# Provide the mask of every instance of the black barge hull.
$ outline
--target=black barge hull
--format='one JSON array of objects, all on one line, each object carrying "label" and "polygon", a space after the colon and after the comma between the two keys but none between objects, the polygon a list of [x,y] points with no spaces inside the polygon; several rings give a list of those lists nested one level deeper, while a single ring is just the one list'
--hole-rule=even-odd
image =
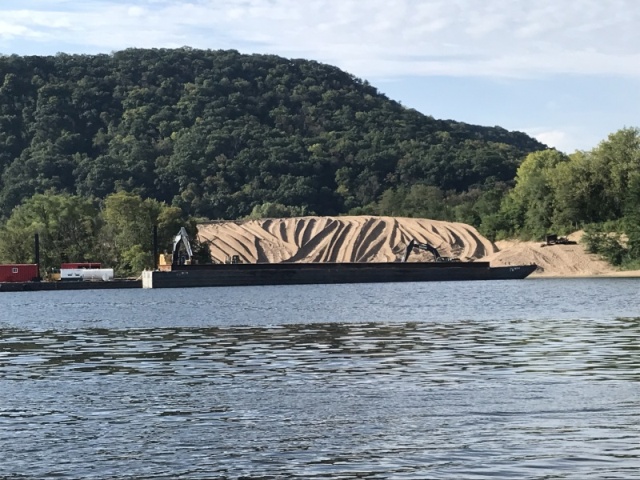
[{"label": "black barge hull", "polygon": [[42,291],[83,290],[110,289],[124,289],[141,288],[142,284],[141,280],[116,280],[112,281],[99,282],[87,281],[70,281],[12,282],[0,283],[0,292]]},{"label": "black barge hull", "polygon": [[536,270],[536,265],[527,265],[496,267],[491,267],[488,262],[412,262],[408,263],[361,263],[231,264],[173,266],[171,271],[148,271],[143,273],[143,288],[171,288],[194,287],[239,286],[325,284],[448,281],[495,280],[524,279]]}]

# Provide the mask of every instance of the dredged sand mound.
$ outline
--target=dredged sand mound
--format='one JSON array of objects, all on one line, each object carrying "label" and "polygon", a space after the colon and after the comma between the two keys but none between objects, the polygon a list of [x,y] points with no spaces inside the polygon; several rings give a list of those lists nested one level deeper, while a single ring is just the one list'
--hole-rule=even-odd
[{"label": "dredged sand mound", "polygon": [[[214,222],[198,225],[199,238],[210,242],[212,257],[217,262],[224,262],[234,255],[238,255],[243,262],[251,263],[260,262],[391,262],[400,260],[404,255],[406,246],[411,239],[436,246],[442,256],[455,256],[465,259],[477,259],[496,252],[498,247],[478,233],[476,229],[466,224],[436,221],[424,219],[368,216],[345,216],[341,217],[305,217],[227,222]],[[417,252],[410,256],[409,261],[434,259],[428,252]]]},{"label": "dredged sand mound", "polygon": [[[411,239],[436,246],[442,256],[458,257],[468,261],[477,260],[490,261],[493,266],[535,264],[539,267],[534,276],[640,276],[640,272],[618,272],[607,263],[586,252],[582,245],[564,245],[542,246],[540,242],[501,241],[495,244],[484,237],[473,227],[467,224],[414,218],[363,216],[342,216],[338,217],[305,217],[204,223],[197,226],[200,241],[209,241],[212,257],[215,262],[224,263],[237,254],[243,263],[308,262],[389,262],[400,261],[405,253],[406,246]],[[429,261],[434,259],[429,252],[419,251],[411,254],[408,261]],[[580,234],[576,233],[571,239],[579,241]]]}]

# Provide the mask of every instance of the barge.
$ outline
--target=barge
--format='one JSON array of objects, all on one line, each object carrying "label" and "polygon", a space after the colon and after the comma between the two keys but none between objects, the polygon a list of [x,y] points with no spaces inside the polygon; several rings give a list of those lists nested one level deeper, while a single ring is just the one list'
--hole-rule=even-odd
[{"label": "barge", "polygon": [[[193,255],[186,231],[183,227],[174,240],[172,254],[157,256],[157,230],[154,229],[154,257],[160,264],[150,271],[144,271],[140,280],[113,279],[112,269],[100,269],[100,265],[86,264],[63,264],[79,268],[69,269],[69,274],[56,281],[43,281],[37,276],[30,281],[14,281],[0,284],[0,291],[88,290],[94,289],[212,287],[284,285],[335,284],[492,280],[513,280],[526,278],[537,269],[536,264],[492,267],[489,262],[478,261],[462,262],[455,258],[441,257],[437,249],[430,245],[412,240],[407,245],[404,258],[396,262],[280,263],[241,263],[237,256],[229,263],[207,264],[194,264]],[[426,250],[433,255],[434,261],[408,262],[409,255],[415,250]],[[37,263],[29,269],[25,275],[37,275],[39,268]],[[11,272],[19,268],[13,265]],[[36,238],[36,259],[38,254]]]},{"label": "barge", "polygon": [[537,265],[526,265],[493,267],[487,262],[427,262],[393,263],[379,262],[375,263],[290,263],[268,264],[224,264],[202,265],[173,265],[169,271],[143,271],[142,288],[220,287],[228,286],[331,284],[444,281],[501,280],[524,279],[536,270]]},{"label": "barge", "polygon": [[[507,280],[524,279],[537,269],[536,265],[524,265],[492,267],[489,262],[463,262],[454,258],[442,257],[436,248],[428,244],[411,240],[407,245],[403,259],[398,262],[329,263],[239,263],[237,256],[231,263],[198,265],[192,263],[193,254],[186,231],[183,227],[174,239],[171,255],[156,257],[161,259],[160,266],[152,271],[145,271],[142,275],[142,288],[168,288],[246,286],[367,283],[492,280]],[[433,255],[435,261],[425,262],[407,262],[408,258],[414,250],[426,250]],[[166,257],[170,257],[170,262],[166,262]]]}]

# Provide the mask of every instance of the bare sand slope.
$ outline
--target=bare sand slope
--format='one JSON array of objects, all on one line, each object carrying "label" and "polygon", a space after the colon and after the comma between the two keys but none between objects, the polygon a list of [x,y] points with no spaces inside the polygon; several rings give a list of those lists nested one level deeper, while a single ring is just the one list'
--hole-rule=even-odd
[{"label": "bare sand slope", "polygon": [[[561,277],[592,276],[640,276],[640,272],[620,272],[595,256],[587,253],[581,244],[544,246],[539,242],[501,241],[494,244],[478,233],[474,227],[466,224],[400,217],[345,216],[341,217],[306,217],[228,222],[215,222],[198,225],[199,239],[211,242],[211,252],[215,262],[225,262],[237,254],[244,263],[269,262],[391,262],[402,259],[407,244],[412,239],[435,246],[443,256],[452,256],[467,260],[490,261],[493,266],[535,264],[539,267],[534,276]],[[434,259],[428,252],[415,252],[408,261],[428,261]],[[580,242],[581,232],[577,232],[569,238]]]},{"label": "bare sand slope", "polygon": [[499,241],[495,244],[501,250],[482,259],[496,266],[505,265],[528,264],[534,263],[539,266],[534,276],[553,276],[557,277],[576,276],[588,276],[611,275],[616,271],[606,262],[587,253],[582,245],[555,245],[542,247],[540,242]]},{"label": "bare sand slope", "polygon": [[596,255],[588,253],[581,241],[583,231],[577,231],[567,238],[579,243],[575,245],[547,245],[543,246],[543,242],[524,242],[513,240],[495,242],[498,251],[483,258],[482,261],[489,261],[493,266],[524,264],[535,264],[539,267],[531,277],[590,277],[603,276],[612,277],[616,276],[633,277],[640,277],[640,271],[619,271]]},{"label": "bare sand slope", "polygon": [[542,242],[496,241],[498,251],[482,259],[489,262],[493,265],[537,264],[538,268],[532,276],[537,277],[591,277],[602,276],[640,277],[640,271],[620,271],[596,255],[588,253],[580,241],[583,232],[577,232],[568,237],[572,240],[577,241],[578,245],[560,245],[542,246]]},{"label": "bare sand slope", "polygon": [[[305,217],[228,222],[215,222],[198,225],[199,239],[211,242],[211,252],[215,261],[223,262],[237,254],[243,262],[392,262],[402,258],[407,244],[412,239],[435,246],[443,256],[454,256],[466,259],[477,259],[496,252],[498,247],[478,233],[476,229],[466,224],[436,221],[424,219],[368,216],[345,216],[341,217]],[[420,252],[412,255],[409,259],[414,261],[432,259],[431,254]]]}]

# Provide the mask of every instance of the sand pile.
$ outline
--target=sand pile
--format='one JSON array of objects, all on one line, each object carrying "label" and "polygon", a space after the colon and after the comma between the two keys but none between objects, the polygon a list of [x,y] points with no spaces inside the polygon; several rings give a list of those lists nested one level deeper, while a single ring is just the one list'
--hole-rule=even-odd
[{"label": "sand pile", "polygon": [[[473,227],[466,224],[413,218],[362,216],[346,216],[342,217],[305,217],[204,223],[198,226],[198,236],[201,241],[210,241],[212,258],[217,262],[224,263],[237,254],[243,263],[284,262],[389,262],[400,261],[405,253],[406,246],[411,239],[436,246],[442,256],[451,256],[470,261],[477,260],[490,261],[493,266],[537,263],[539,268],[535,275],[560,277],[569,276],[635,275],[640,272],[618,272],[607,263],[586,252],[582,245],[564,245],[542,246],[541,242],[500,241],[495,244],[484,237]],[[434,258],[430,253],[421,251],[411,254],[409,261],[430,261]],[[570,239],[580,241],[578,233]]]},{"label": "sand pile", "polygon": [[[343,217],[305,217],[228,222],[215,222],[198,225],[199,239],[211,241],[211,252],[215,261],[222,262],[237,254],[243,262],[392,262],[402,259],[406,246],[411,239],[436,246],[442,256],[454,256],[462,258],[477,259],[496,252],[496,246],[477,232],[475,228],[465,224],[408,218],[362,216],[347,216]],[[432,255],[426,252],[412,254],[409,261],[432,260]]]}]

